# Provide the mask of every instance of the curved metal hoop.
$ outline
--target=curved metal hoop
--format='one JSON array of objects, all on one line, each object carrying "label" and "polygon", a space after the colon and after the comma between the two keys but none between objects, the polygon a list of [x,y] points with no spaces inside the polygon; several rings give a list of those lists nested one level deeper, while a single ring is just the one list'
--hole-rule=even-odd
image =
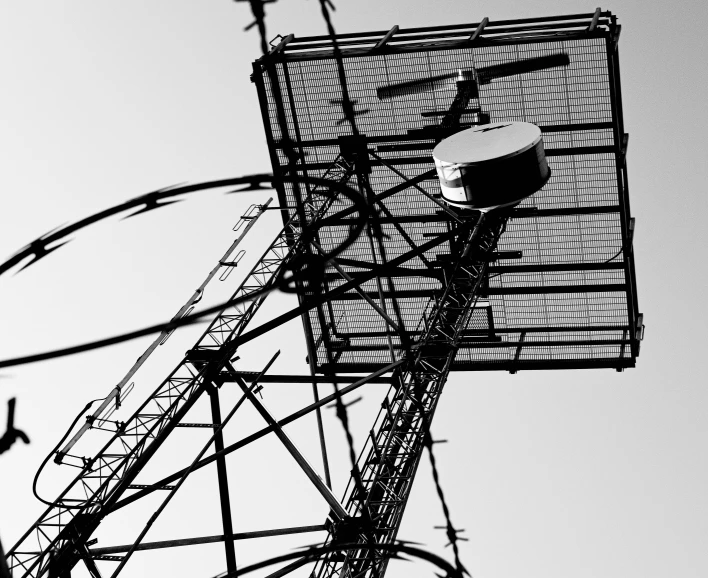
[{"label": "curved metal hoop", "polygon": [[445,572],[445,578],[464,578],[465,568],[456,568],[439,556],[425,550],[411,546],[401,542],[396,542],[391,544],[363,544],[349,543],[334,545],[312,546],[300,551],[290,553],[274,557],[245,567],[236,571],[219,574],[216,578],[234,578],[283,562],[294,560],[301,563],[297,567],[317,561],[325,554],[350,550],[374,550],[390,552],[391,558],[405,560],[399,554],[405,554],[412,557],[429,562]]},{"label": "curved metal hoop", "polygon": [[[150,326],[111,337],[78,345],[0,361],[0,368],[15,366],[76,354],[124,342],[144,336],[192,324],[227,307],[265,295],[277,289],[284,292],[293,292],[297,281],[316,281],[323,274],[326,263],[345,250],[355,241],[366,225],[368,210],[365,200],[356,190],[344,184],[315,177],[289,176],[278,179],[270,174],[257,174],[228,179],[166,188],[130,200],[90,216],[70,225],[60,227],[28,244],[0,265],[0,276],[28,258],[33,259],[22,268],[28,267],[66,243],[61,241],[69,235],[98,222],[132,209],[138,209],[132,216],[159,208],[180,201],[167,199],[200,191],[233,186],[248,185],[245,189],[231,192],[242,192],[276,187],[276,183],[286,182],[311,185],[320,187],[318,194],[323,196],[342,195],[352,203],[354,211],[348,235],[339,245],[319,256],[310,256],[296,263],[287,264],[285,271],[290,272],[289,276],[281,275],[273,286],[261,289],[242,297],[231,299],[196,313],[171,321]],[[306,240],[313,237],[319,229],[337,214],[327,217],[326,222],[302,224],[303,236]],[[352,209],[347,209],[345,213],[350,214]],[[271,187],[263,187],[266,182]]]}]

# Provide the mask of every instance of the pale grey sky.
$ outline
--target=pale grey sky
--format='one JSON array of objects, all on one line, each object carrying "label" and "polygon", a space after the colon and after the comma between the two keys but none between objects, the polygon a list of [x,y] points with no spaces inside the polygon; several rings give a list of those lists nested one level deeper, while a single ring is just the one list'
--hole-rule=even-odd
[{"label": "pale grey sky", "polygon": [[[455,374],[449,382],[433,427],[436,437],[451,440],[436,451],[454,522],[466,530],[461,558],[475,578],[656,578],[668,575],[703,578],[708,574],[708,462],[708,396],[702,363],[706,355],[706,233],[707,125],[704,106],[707,4],[696,0],[667,4],[620,0],[603,8],[616,13],[623,27],[620,48],[625,121],[630,137],[628,157],[640,307],[648,329],[637,368],[620,374],[610,371]],[[259,46],[256,32],[241,31],[252,20],[247,4],[221,0],[128,1],[117,3],[79,1],[6,3],[0,8],[0,159],[0,259],[53,227],[163,186],[270,170],[256,94],[248,76]],[[267,192],[244,197],[205,195],[149,216],[91,227],[63,250],[18,275],[0,278],[0,357],[4,358],[109,335],[171,317],[231,242],[231,227],[250,202],[262,202]],[[0,457],[0,536],[7,551],[43,510],[30,491],[34,470],[87,400],[106,395],[150,340],[143,340],[75,357],[0,372],[0,427],[4,427],[6,399],[18,397],[16,422],[33,440]],[[268,440],[233,457],[230,462],[236,531],[323,522],[327,509],[276,442]],[[556,1],[338,1],[333,17],[338,33],[407,27],[590,12],[596,5]],[[219,533],[214,476],[200,473],[149,534],[149,540]],[[442,531],[432,531],[443,519],[425,460],[421,467],[400,536],[450,557]],[[164,558],[154,554],[136,555],[124,575],[211,576],[225,567],[220,546],[194,547]],[[267,6],[269,36],[322,34],[326,31],[316,0],[282,0]],[[300,322],[283,328],[269,349],[242,352],[243,368],[259,369],[278,347],[283,350],[277,371],[306,372]],[[152,389],[194,339],[175,335],[137,384],[121,419]],[[246,542],[237,545],[238,561],[255,561],[314,539],[308,537]],[[280,416],[310,400],[310,391],[275,386],[265,391],[265,402]],[[351,412],[359,445],[370,426],[382,390],[373,385]],[[248,259],[253,260],[278,227],[273,215],[249,236]],[[317,463],[313,420],[294,426],[291,432],[313,463]],[[102,531],[100,546],[121,543],[122,530],[145,523],[139,512]],[[339,433],[331,441],[339,495],[349,473]],[[235,441],[262,424],[249,410],[226,437]],[[60,491],[66,478],[54,468],[41,481],[42,493],[51,498]],[[429,568],[393,564],[389,576],[430,576]],[[177,460],[191,444],[186,433],[170,447]],[[292,304],[289,298],[274,297],[271,312]],[[339,432],[332,410],[326,412],[332,431]],[[168,459],[154,469],[172,471]]]}]

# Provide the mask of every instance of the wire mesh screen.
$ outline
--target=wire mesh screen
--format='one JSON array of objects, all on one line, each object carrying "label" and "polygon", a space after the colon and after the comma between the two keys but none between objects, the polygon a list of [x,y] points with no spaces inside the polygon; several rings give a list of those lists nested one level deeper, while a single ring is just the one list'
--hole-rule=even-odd
[{"label": "wire mesh screen", "polygon": [[[457,95],[456,83],[438,79],[453,78],[461,70],[476,71],[479,93],[459,115],[459,128],[497,121],[528,121],[540,126],[552,176],[544,188],[515,207],[497,247],[498,259],[489,264],[489,277],[463,337],[454,369],[511,369],[567,367],[630,367],[638,353],[636,297],[629,233],[629,218],[622,145],[622,123],[612,26],[609,22],[593,31],[554,29],[552,24],[528,26],[514,25],[512,34],[491,28],[490,41],[470,44],[459,40],[461,26],[447,31],[418,29],[382,51],[367,47],[375,41],[343,39],[343,63],[349,97],[360,133],[365,136],[371,171],[366,178],[376,196],[434,168],[432,150],[439,140],[435,132]],[[340,137],[353,134],[342,107],[343,94],[332,49],[323,39],[307,39],[253,65],[275,171],[322,177],[342,152]],[[404,355],[401,341],[361,293],[401,321],[413,343],[443,284],[431,265],[455,257],[445,242],[409,262],[388,276],[362,283],[360,292],[352,290],[329,301],[321,312],[311,311],[306,330],[316,352],[318,368],[341,371],[370,371]],[[349,275],[370,270],[449,230],[449,219],[439,204],[440,184],[433,176],[386,198],[378,209],[379,243],[363,235],[339,257],[341,269]],[[570,61],[565,65],[519,73],[514,63],[565,53]],[[334,247],[347,234],[346,222],[319,231],[324,249]],[[416,93],[380,98],[386,86],[419,81]],[[330,290],[346,282],[341,272],[330,268],[325,280]],[[294,188],[286,184],[280,192],[282,206],[295,207]],[[485,70],[495,70],[495,77],[484,78]],[[357,175],[352,175],[350,185],[357,186]]]}]

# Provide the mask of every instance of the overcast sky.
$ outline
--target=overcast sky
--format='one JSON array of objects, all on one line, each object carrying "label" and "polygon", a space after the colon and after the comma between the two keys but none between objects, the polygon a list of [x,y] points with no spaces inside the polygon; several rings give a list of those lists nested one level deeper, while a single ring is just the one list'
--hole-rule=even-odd
[{"label": "overcast sky", "polygon": [[[667,4],[620,0],[610,7],[622,25],[620,52],[632,212],[637,219],[635,242],[639,303],[647,328],[637,368],[619,374],[611,370],[456,374],[450,379],[433,427],[436,438],[450,440],[436,451],[454,522],[466,530],[461,558],[475,578],[655,578],[671,575],[702,578],[708,575],[708,451],[708,397],[703,362],[706,356],[706,184],[708,180],[705,109],[707,4],[696,0]],[[161,187],[271,170],[256,95],[248,77],[259,46],[247,3],[219,0],[131,0],[118,3],[41,0],[0,6],[0,178],[0,260],[52,228]],[[127,221],[113,220],[83,232],[67,247],[20,274],[0,278],[0,358],[5,358],[106,336],[170,318],[203,279],[233,238],[231,228],[250,203],[265,201],[267,191],[242,196],[202,195],[179,205]],[[6,552],[44,509],[30,493],[34,471],[87,401],[106,395],[147,345],[149,338],[79,356],[0,371],[0,433],[4,431],[6,399],[17,397],[16,426],[26,430],[32,441],[0,456],[0,537]],[[268,440],[229,459],[236,531],[322,523],[328,509],[275,440]],[[449,24],[595,11],[595,5],[557,1],[337,1],[333,21],[339,33]],[[220,533],[214,475],[201,472],[167,510],[146,540]],[[443,519],[426,460],[421,467],[400,535],[450,558],[443,532],[433,530]],[[135,554],[125,576],[165,575],[207,577],[226,568],[219,545],[187,548],[167,555]],[[258,370],[277,349],[284,351],[273,371],[307,373],[301,325],[298,320],[282,329],[268,345],[242,352],[240,368]],[[267,6],[269,36],[325,34],[317,0],[282,0]],[[153,389],[192,343],[199,328],[174,336],[137,383],[120,420]],[[322,537],[313,533],[291,539],[239,542],[238,563],[259,560]],[[264,400],[279,417],[311,401],[310,386],[267,387]],[[149,512],[137,509],[100,531],[100,547],[126,542],[142,527]],[[383,392],[382,386],[368,386],[363,402],[350,408],[358,444],[361,448]],[[336,494],[342,494],[349,466],[333,411],[327,410]],[[172,472],[201,436],[180,433],[154,471]],[[279,227],[273,212],[248,236],[246,259],[254,260]],[[288,430],[319,468],[313,419]],[[39,483],[46,498],[58,494],[66,482],[65,468],[51,467]],[[234,441],[262,426],[261,419],[248,408],[226,439]],[[392,564],[389,576],[430,576],[430,567]],[[292,299],[276,295],[265,314],[292,305]],[[225,408],[236,398],[225,391]]]}]

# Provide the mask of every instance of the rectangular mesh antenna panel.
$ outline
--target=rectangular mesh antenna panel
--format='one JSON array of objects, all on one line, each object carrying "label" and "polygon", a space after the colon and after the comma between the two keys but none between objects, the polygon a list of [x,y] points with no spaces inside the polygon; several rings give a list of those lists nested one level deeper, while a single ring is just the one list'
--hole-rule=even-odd
[{"label": "rectangular mesh antenna panel", "polygon": [[[542,189],[516,207],[499,242],[496,260],[490,263],[488,284],[468,324],[453,370],[504,370],[607,367],[620,369],[634,366],[643,329],[638,312],[625,158],[627,140],[622,118],[617,45],[620,28],[611,12],[578,15],[476,24],[340,35],[338,39],[349,97],[371,171],[366,177],[375,196],[433,169],[432,149],[441,138],[439,126],[457,95],[456,83],[436,80],[453,77],[460,69],[477,71],[478,95],[459,116],[459,128],[499,121],[528,121],[541,128],[552,177]],[[352,129],[342,110],[343,93],[331,39],[327,37],[287,38],[268,55],[255,62],[253,80],[257,86],[274,173],[322,177],[347,148]],[[391,361],[387,327],[380,315],[354,290],[328,302],[320,315],[313,309],[303,323],[319,371],[358,372],[375,370]],[[384,252],[363,235],[340,257],[340,267],[348,274],[370,270],[370,264],[388,261],[448,230],[449,218],[439,205],[440,185],[435,174],[386,198],[379,216]],[[408,333],[414,341],[442,283],[431,271],[430,264],[451,258],[448,244],[441,244],[381,281],[387,311],[397,306]],[[568,65],[517,73],[513,63],[553,54],[568,54]],[[348,232],[345,221],[320,230],[320,242],[326,249],[337,245]],[[418,92],[379,98],[387,85],[417,82]],[[287,183],[278,190],[281,207],[295,207],[295,187]],[[380,305],[377,281],[363,283],[361,289]],[[326,278],[330,289],[345,283],[344,278],[330,267]],[[289,166],[283,131],[294,148]],[[392,334],[395,356],[401,356],[400,340]],[[483,75],[489,70],[498,71],[491,79]],[[300,187],[298,194],[307,195],[307,187]],[[335,202],[330,213],[342,208]],[[330,347],[331,368],[325,347]]]}]

